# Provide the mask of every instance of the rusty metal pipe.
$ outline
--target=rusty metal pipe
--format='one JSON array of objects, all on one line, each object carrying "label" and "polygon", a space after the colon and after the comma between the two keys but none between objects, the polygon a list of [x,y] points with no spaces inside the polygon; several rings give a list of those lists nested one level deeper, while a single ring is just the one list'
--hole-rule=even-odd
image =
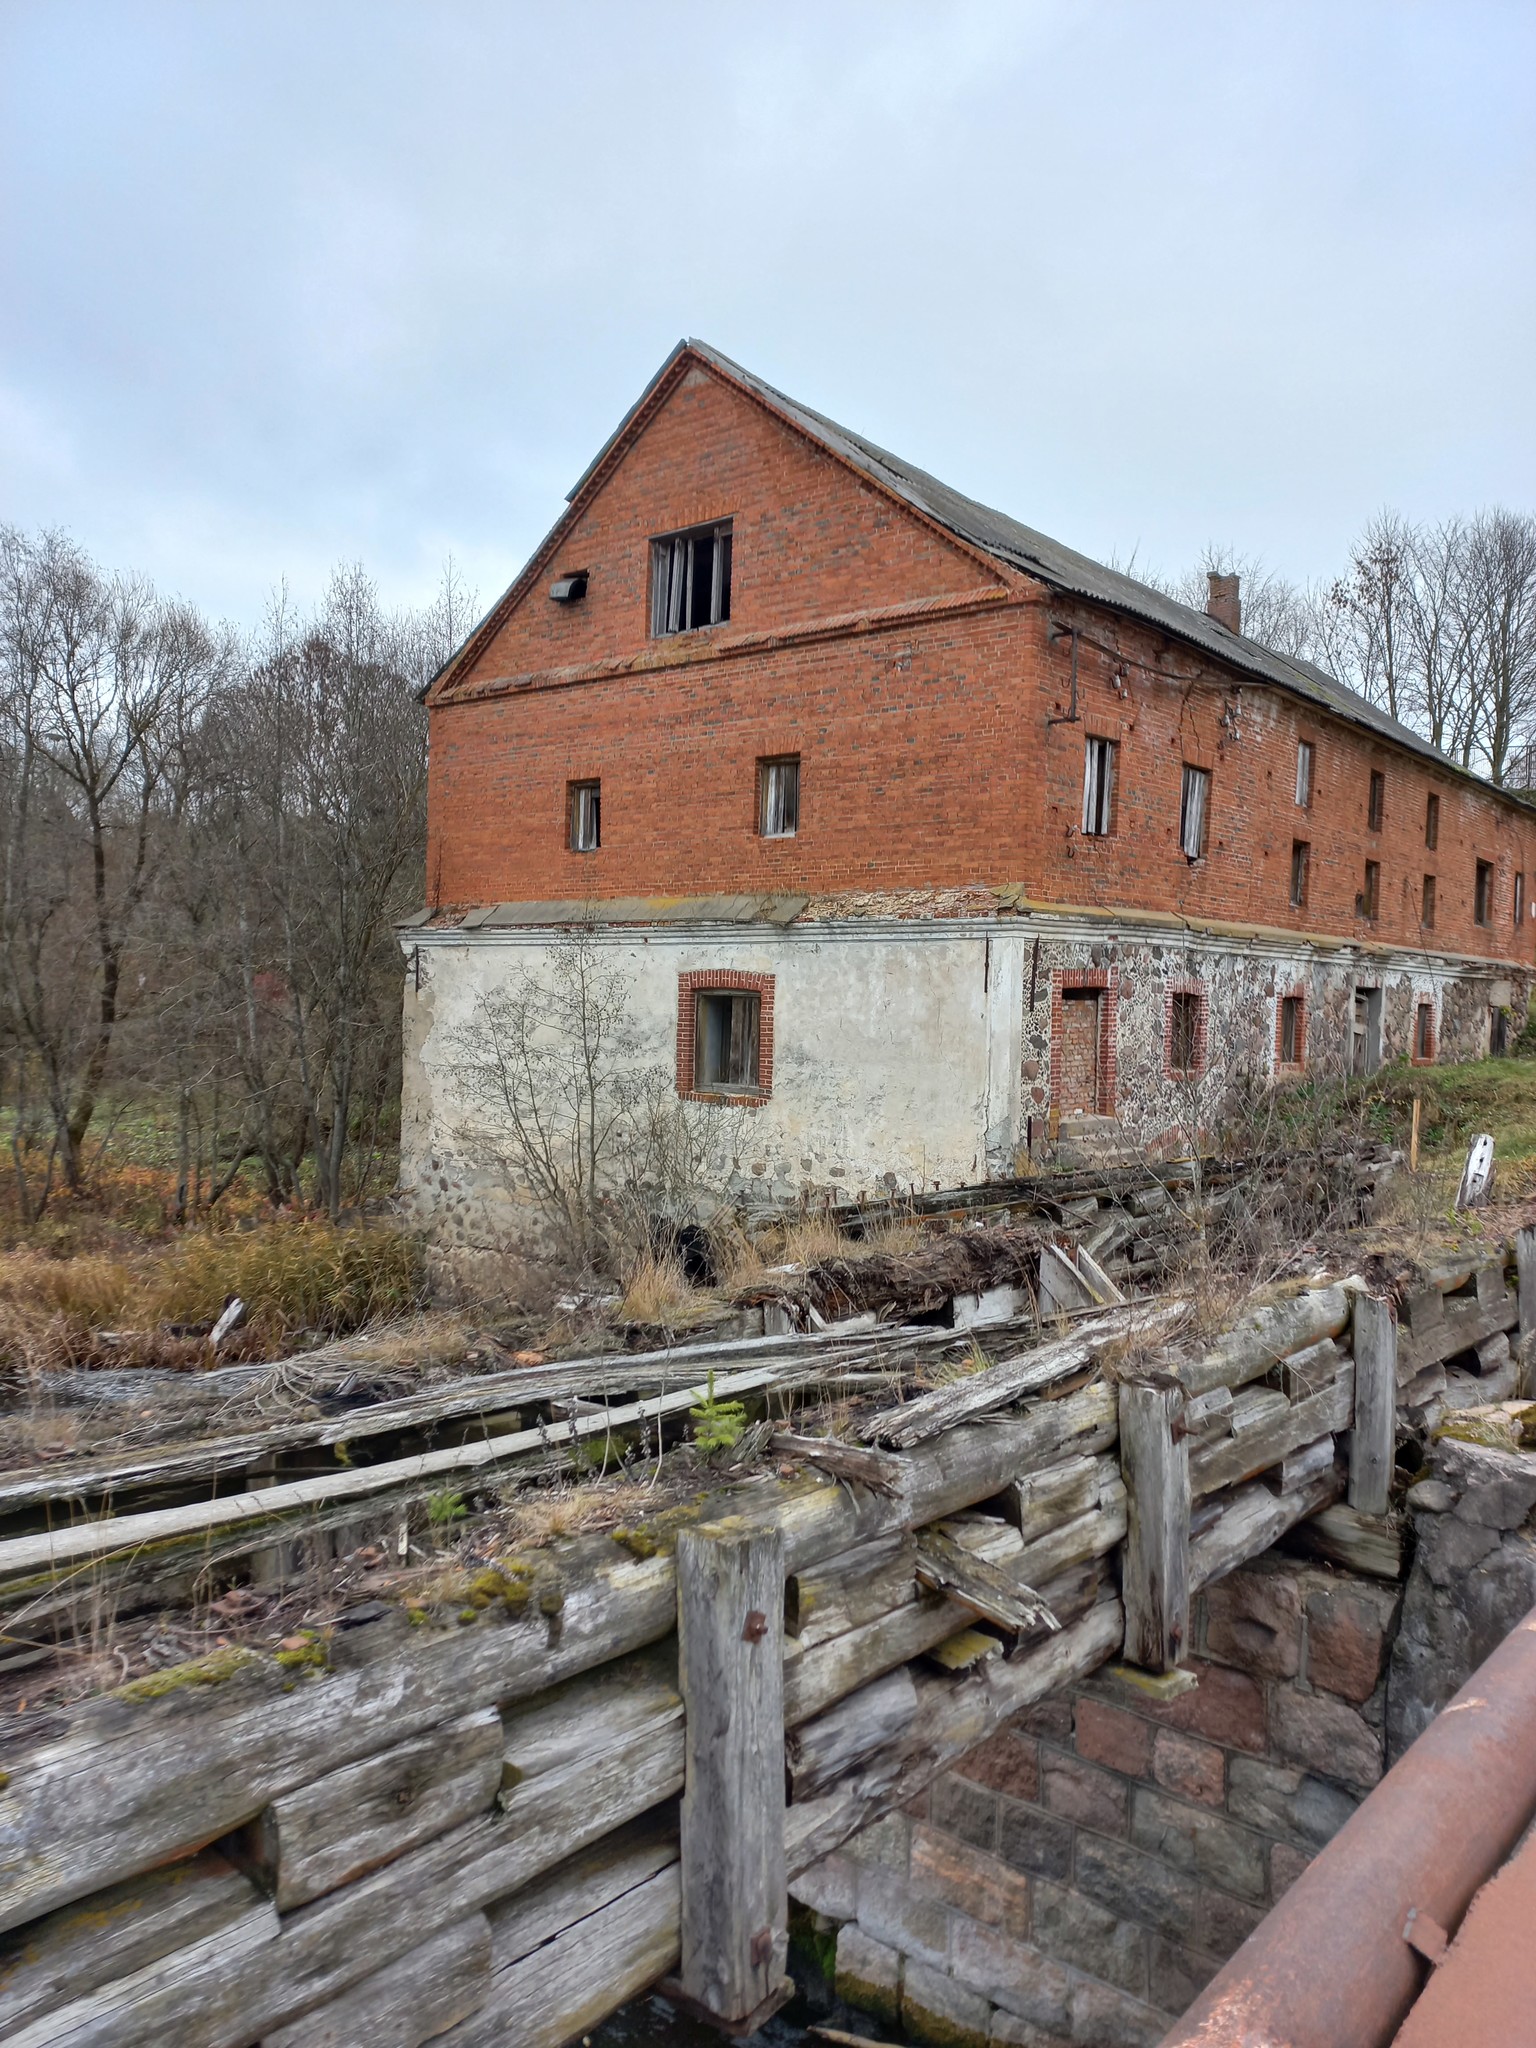
[{"label": "rusty metal pipe", "polygon": [[1280,1901],[1162,2042],[1167,2048],[1388,2048],[1422,1987],[1427,1967],[1402,1935],[1412,1908],[1454,1934],[1475,1892],[1507,1858],[1536,1812],[1536,1611],[1534,1607],[1477,1670]]}]

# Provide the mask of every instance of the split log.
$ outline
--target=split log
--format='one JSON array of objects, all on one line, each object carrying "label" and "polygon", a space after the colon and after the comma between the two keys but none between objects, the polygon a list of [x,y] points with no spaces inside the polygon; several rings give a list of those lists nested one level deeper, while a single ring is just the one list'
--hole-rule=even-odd
[{"label": "split log", "polygon": [[259,1876],[281,1911],[291,1910],[401,1855],[416,1844],[492,1807],[502,1784],[504,1737],[500,1713],[493,1706],[452,1721],[277,1798],[237,1839],[236,1856]]},{"label": "split log", "polygon": [[918,1532],[916,1571],[918,1582],[1015,1638],[1042,1625],[1053,1631],[1058,1625],[1047,1604],[1027,1584],[1012,1578],[961,1546],[941,1526]]},{"label": "split log", "polygon": [[1292,1404],[1252,1431],[1197,1452],[1190,1460],[1190,1483],[1194,1499],[1249,1480],[1323,1434],[1344,1430],[1351,1425],[1354,1403],[1354,1369],[1352,1361],[1342,1360],[1333,1385],[1300,1402]]},{"label": "split log", "polygon": [[1272,1375],[1280,1392],[1288,1401],[1299,1401],[1324,1390],[1336,1378],[1343,1354],[1335,1342],[1326,1338],[1282,1359]]},{"label": "split log", "polygon": [[490,1988],[491,1932],[485,1915],[477,1913],[457,1922],[363,1980],[336,1999],[266,2034],[260,2048],[354,2048],[365,2042],[368,2048],[418,2048],[476,2012],[485,2002]]},{"label": "split log", "polygon": [[[1287,1394],[1277,1389],[1250,1384],[1239,1391],[1229,1412],[1227,1434],[1234,1439],[1244,1438],[1287,1412],[1291,1404]],[[1336,1362],[1341,1354],[1330,1344]]]},{"label": "split log", "polygon": [[[812,1569],[790,1574],[785,1587],[786,1631],[796,1642],[789,1646],[791,1664],[797,1652],[809,1651],[820,1644],[847,1633],[915,1598],[916,1558],[915,1536],[907,1530],[878,1538]],[[998,1521],[995,1532],[1000,1536],[1007,1526]]]},{"label": "split log", "polygon": [[1288,1494],[1277,1494],[1262,1482],[1239,1487],[1225,1502],[1218,1516],[1189,1543],[1189,1585],[1192,1593],[1270,1548],[1280,1535],[1337,1498],[1344,1483],[1331,1461],[1328,1469]]},{"label": "split log", "polygon": [[270,1908],[246,1876],[211,1849],[186,1861],[143,1874],[57,1911],[0,1940],[0,2040],[13,2041],[24,2026],[180,1949],[228,1936],[240,1947],[242,1922],[249,1922],[268,1938],[277,1931]]},{"label": "split log", "polygon": [[[619,1555],[610,1539],[578,1539],[555,1555],[561,1584],[557,1633],[542,1616],[402,1639],[382,1623],[337,1642],[334,1670],[297,1686],[267,1665],[241,1672],[194,1700],[190,1686],[172,1698],[135,1706],[108,1698],[79,1709],[64,1732],[37,1743],[9,1742],[1,1761],[12,1777],[0,1810],[0,1929],[13,1926],[243,1826],[283,1792],[478,1706],[519,1700],[669,1635],[676,1616],[673,1559],[662,1554],[641,1562]],[[1116,1434],[1114,1389],[1094,1384],[1022,1415],[964,1428],[910,1455],[909,1500],[902,1504],[834,1484],[736,1490],[747,1522],[781,1527],[788,1567],[799,1571],[873,1539],[994,1497],[1031,1465],[1106,1446]]]},{"label": "split log", "polygon": [[1192,1449],[1216,1442],[1230,1434],[1234,1399],[1230,1388],[1221,1385],[1202,1395],[1187,1400],[1179,1420]]},{"label": "split log", "polygon": [[1126,1488],[1117,1470],[1102,1477],[1100,1507],[1088,1511],[1025,1546],[1017,1556],[1004,1563],[1010,1576],[1016,1574],[1026,1583],[1043,1585],[1060,1573],[1091,1558],[1103,1556],[1126,1538],[1128,1524]]},{"label": "split log", "polygon": [[682,1531],[677,1550],[679,1672],[685,1707],[685,1784],[681,1807],[682,1927],[679,1985],[688,2002],[733,2028],[786,1996],[787,1895],[784,1859],[783,1544],[777,1529],[737,1533],[722,1524]]},{"label": "split log", "polygon": [[1122,1576],[1126,1629],[1125,1658],[1153,1673],[1174,1669],[1181,1659],[1189,1632],[1188,1534],[1191,1496],[1190,1464],[1187,1441],[1175,1437],[1173,1425],[1184,1400],[1178,1389],[1126,1381],[1120,1388],[1121,1462],[1127,1497],[1128,1529]]},{"label": "split log", "polygon": [[904,1469],[900,1460],[874,1449],[822,1438],[807,1437],[780,1431],[769,1439],[768,1448],[772,1454],[808,1462],[835,1478],[864,1486],[894,1498],[899,1495]]},{"label": "split log", "polygon": [[1331,1433],[1289,1454],[1263,1475],[1263,1481],[1272,1491],[1282,1494],[1291,1494],[1332,1468],[1337,1453],[1337,1441]]},{"label": "split log", "polygon": [[1189,1313],[1187,1302],[1134,1303],[1096,1317],[1068,1335],[954,1381],[895,1410],[882,1412],[863,1425],[860,1433],[866,1439],[910,1449],[986,1411],[1013,1404],[1087,1367],[1104,1345],[1131,1337],[1150,1339],[1167,1336]]},{"label": "split log", "polygon": [[1518,1327],[1520,1317],[1519,1296],[1503,1287],[1502,1274],[1498,1274],[1499,1290],[1486,1302],[1474,1293],[1443,1300],[1441,1319],[1427,1327],[1417,1323],[1399,1332],[1397,1369],[1399,1385],[1406,1385],[1426,1369],[1443,1363],[1463,1350],[1473,1349],[1486,1337]]},{"label": "split log", "polygon": [[1106,1482],[1120,1483],[1116,1460],[1106,1456],[1075,1458],[1020,1478],[1003,1498],[1008,1515],[1026,1543],[1051,1532],[1100,1505]]},{"label": "split log", "polygon": [[1397,1374],[1397,1327],[1391,1303],[1362,1293],[1355,1296],[1353,1315],[1353,1343],[1355,1398],[1350,1450],[1348,1504],[1361,1514],[1378,1515],[1387,1512],[1395,1462]]},{"label": "split log", "polygon": [[1327,1338],[1339,1337],[1349,1321],[1349,1292],[1336,1284],[1249,1312],[1200,1359],[1182,1363],[1177,1374],[1191,1395],[1201,1395],[1220,1385],[1235,1388],[1265,1375],[1287,1357]]}]

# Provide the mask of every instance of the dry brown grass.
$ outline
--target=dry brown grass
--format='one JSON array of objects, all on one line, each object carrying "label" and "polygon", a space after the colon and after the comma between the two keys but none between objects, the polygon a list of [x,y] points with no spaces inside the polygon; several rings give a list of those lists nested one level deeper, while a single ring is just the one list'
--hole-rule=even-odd
[{"label": "dry brown grass", "polygon": [[646,1252],[635,1262],[626,1280],[624,1293],[617,1311],[618,1321],[676,1329],[705,1319],[718,1303],[714,1294],[695,1287],[687,1280],[681,1259],[675,1254]]},{"label": "dry brown grass", "polygon": [[874,1223],[861,1238],[847,1235],[827,1216],[807,1216],[784,1226],[775,1263],[811,1266],[838,1259],[855,1261],[875,1256],[908,1256],[923,1246],[924,1232],[916,1219],[894,1218]]}]

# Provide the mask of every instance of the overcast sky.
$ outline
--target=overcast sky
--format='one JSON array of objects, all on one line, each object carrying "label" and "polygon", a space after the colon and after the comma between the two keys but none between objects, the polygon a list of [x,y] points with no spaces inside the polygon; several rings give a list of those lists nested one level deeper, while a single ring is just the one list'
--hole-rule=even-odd
[{"label": "overcast sky", "polygon": [[278,577],[309,597],[338,558],[361,559],[393,599],[424,598],[450,552],[489,602],[548,528],[568,489],[679,336],[699,334],[781,387],[980,497],[1084,550],[1179,570],[1210,540],[1233,543],[1299,579],[1331,571],[1362,521],[1384,503],[1424,517],[1536,500],[1536,4],[1257,0],[919,0],[522,5],[516,0],[184,0],[0,0],[0,521],[64,525],[108,564],[137,567],[217,613],[252,621]]}]

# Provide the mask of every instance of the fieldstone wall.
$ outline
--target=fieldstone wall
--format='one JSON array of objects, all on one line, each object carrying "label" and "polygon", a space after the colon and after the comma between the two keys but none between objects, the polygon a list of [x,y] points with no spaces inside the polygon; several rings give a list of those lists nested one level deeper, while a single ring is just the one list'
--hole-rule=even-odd
[{"label": "fieldstone wall", "polygon": [[920,2041],[965,2048],[985,2043],[1151,2048],[1349,1815],[1384,1770],[1385,1669],[1400,1588],[1273,1555],[1211,1587],[1197,1604],[1189,1688],[1170,1699],[1111,1669],[1021,1715],[904,1813],[889,1817],[797,1881],[794,1895],[824,1938],[835,1932],[838,1995]]}]

